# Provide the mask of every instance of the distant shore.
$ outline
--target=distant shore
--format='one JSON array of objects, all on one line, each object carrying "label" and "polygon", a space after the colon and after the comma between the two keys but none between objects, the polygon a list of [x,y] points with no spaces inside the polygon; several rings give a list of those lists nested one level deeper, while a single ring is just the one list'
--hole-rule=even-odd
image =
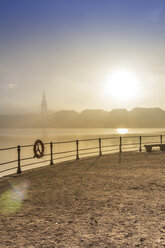
[{"label": "distant shore", "polygon": [[51,128],[165,128],[165,111],[159,108],[135,108],[129,111],[125,109],[114,109],[111,111],[106,111],[99,109],[89,109],[85,110],[80,113],[76,111],[72,110],[62,110],[54,113],[52,112],[48,112],[44,114],[37,114],[4,115],[0,115],[0,128],[44,128],[42,127]]}]

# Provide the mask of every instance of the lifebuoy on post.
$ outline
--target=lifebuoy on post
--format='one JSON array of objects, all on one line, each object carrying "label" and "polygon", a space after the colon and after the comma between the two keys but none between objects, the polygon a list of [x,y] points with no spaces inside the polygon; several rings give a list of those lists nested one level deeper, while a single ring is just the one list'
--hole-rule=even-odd
[{"label": "lifebuoy on post", "polygon": [[34,158],[38,158],[38,159],[44,156],[44,143],[40,140],[36,140],[33,147],[34,157]]}]

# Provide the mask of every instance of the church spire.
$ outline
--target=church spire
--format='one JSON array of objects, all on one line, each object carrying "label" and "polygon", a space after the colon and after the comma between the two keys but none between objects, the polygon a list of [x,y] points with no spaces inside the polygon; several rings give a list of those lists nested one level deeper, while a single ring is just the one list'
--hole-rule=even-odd
[{"label": "church spire", "polygon": [[48,110],[47,109],[47,103],[46,98],[45,91],[43,91],[42,101],[41,106],[41,114],[47,114]]}]

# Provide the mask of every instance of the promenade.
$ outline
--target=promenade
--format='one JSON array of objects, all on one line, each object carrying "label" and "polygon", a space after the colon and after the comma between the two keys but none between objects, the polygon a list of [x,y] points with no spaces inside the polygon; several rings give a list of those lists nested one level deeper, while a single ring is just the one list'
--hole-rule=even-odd
[{"label": "promenade", "polygon": [[36,248],[63,248],[67,247],[74,248],[82,247],[86,248],[131,247],[152,247],[156,248],[165,247],[165,153],[161,152],[145,153],[147,152],[129,152],[127,153],[106,155],[60,163],[53,166],[48,166],[24,172],[22,174],[5,177],[0,179],[0,235],[1,239],[0,244],[0,248],[12,247],[23,248],[21,247]]}]

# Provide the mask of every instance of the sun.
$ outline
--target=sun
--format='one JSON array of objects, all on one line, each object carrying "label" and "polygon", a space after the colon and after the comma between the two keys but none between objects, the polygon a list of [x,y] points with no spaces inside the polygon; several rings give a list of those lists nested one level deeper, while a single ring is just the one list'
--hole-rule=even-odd
[{"label": "sun", "polygon": [[112,73],[113,74],[109,77],[108,78],[106,88],[106,93],[118,100],[128,100],[132,98],[136,97],[136,96],[138,92],[138,80],[136,76],[132,73],[128,71],[124,70],[120,70]]}]

